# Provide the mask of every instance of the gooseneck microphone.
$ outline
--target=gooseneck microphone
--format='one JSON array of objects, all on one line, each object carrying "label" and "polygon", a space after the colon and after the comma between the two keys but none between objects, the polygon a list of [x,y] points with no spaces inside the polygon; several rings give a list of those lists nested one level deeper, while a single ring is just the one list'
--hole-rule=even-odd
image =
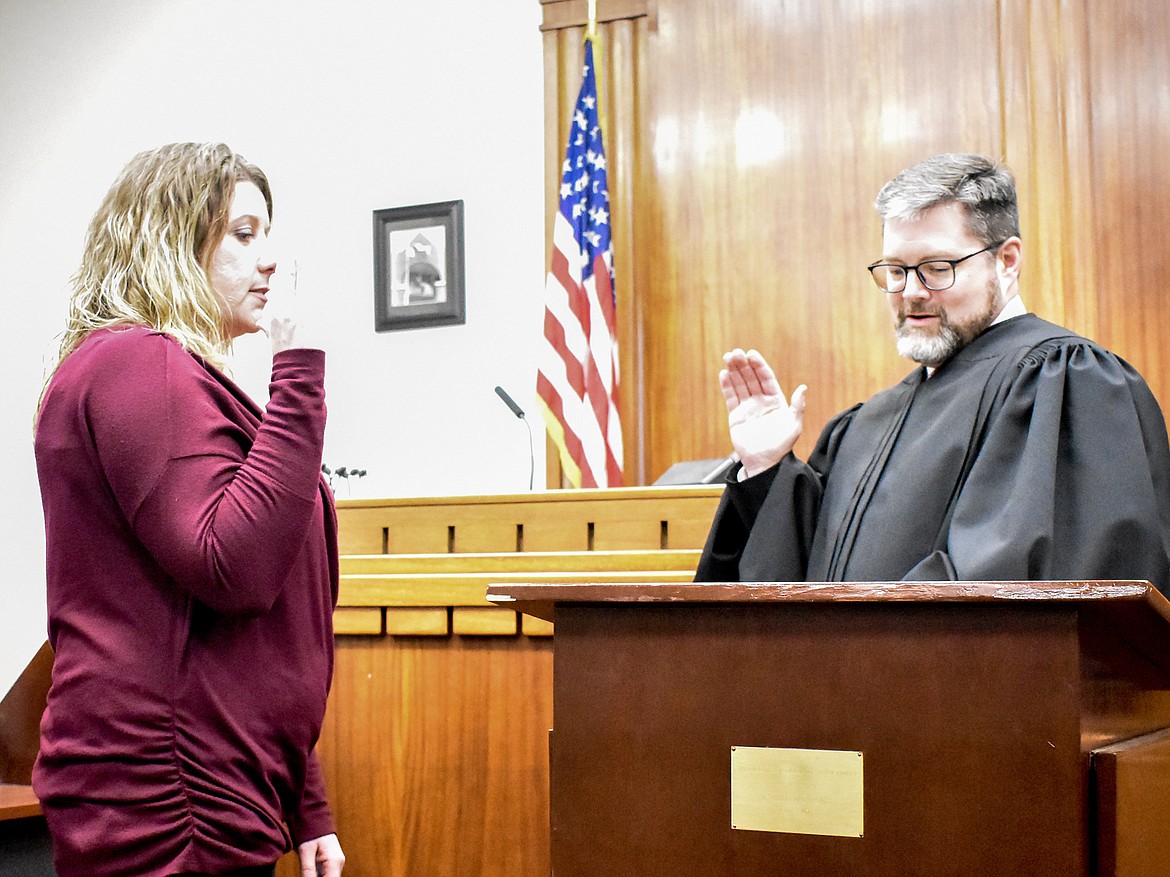
[{"label": "gooseneck microphone", "polygon": [[495,386],[495,392],[508,407],[517,418],[523,421],[528,430],[530,451],[530,477],[529,486],[530,492],[533,488],[534,482],[534,472],[535,460],[532,430],[530,425],[525,416],[524,412],[520,407],[501,386]]},{"label": "gooseneck microphone", "polygon": [[525,413],[501,386],[495,386],[495,392],[518,418],[525,419]]}]

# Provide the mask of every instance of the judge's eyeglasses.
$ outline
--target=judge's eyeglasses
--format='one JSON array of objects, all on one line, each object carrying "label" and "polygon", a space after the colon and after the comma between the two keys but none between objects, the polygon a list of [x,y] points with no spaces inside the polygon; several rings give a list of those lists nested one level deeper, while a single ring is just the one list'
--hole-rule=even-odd
[{"label": "judge's eyeglasses", "polygon": [[908,266],[893,263],[877,262],[867,267],[878,287],[886,293],[899,293],[905,290],[909,272],[914,271],[924,289],[932,291],[940,291],[948,289],[954,285],[956,277],[955,266],[973,257],[996,249],[1006,241],[1000,241],[960,258],[951,260],[935,259]]}]

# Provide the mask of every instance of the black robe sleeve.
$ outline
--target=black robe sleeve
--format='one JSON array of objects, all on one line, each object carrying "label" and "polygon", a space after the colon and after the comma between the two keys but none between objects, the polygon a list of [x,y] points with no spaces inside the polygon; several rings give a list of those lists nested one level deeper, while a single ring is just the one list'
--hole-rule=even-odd
[{"label": "black robe sleeve", "polygon": [[726,486],[695,575],[695,582],[733,582],[804,581],[825,481],[831,468],[834,455],[858,405],[832,419],[822,432],[807,464],[790,453],[771,469],[743,481],[737,480],[741,466],[734,467],[728,476]]},{"label": "black robe sleeve", "polygon": [[[949,562],[958,580],[1066,580],[1129,579],[1148,580],[1163,591],[1170,582],[1170,452],[1164,418],[1148,386],[1130,365],[1091,343],[1082,341],[1043,345],[1024,359],[998,413],[990,420],[984,444],[956,501],[946,544],[946,558],[932,557],[926,561],[943,567]],[[906,578],[925,578],[918,569]]]}]

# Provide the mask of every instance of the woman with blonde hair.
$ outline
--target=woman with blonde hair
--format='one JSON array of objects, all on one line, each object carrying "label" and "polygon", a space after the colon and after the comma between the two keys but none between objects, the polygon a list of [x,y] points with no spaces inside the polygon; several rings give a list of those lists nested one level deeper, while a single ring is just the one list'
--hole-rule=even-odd
[{"label": "woman with blonde hair", "polygon": [[[164,877],[168,875],[271,875],[280,856],[295,844],[304,874],[339,875],[344,861],[313,749],[321,728],[332,669],[332,614],[337,592],[336,520],[331,495],[320,473],[325,420],[323,351],[297,346],[297,324],[285,318],[260,325],[276,266],[269,246],[272,196],[264,173],[222,144],[173,144],[135,156],[111,188],[90,224],[57,365],[39,406],[35,446],[46,523],[49,636],[56,657],[33,781],[51,831],[58,877]],[[269,402],[263,411],[220,370],[232,338],[267,330],[274,350]]]}]

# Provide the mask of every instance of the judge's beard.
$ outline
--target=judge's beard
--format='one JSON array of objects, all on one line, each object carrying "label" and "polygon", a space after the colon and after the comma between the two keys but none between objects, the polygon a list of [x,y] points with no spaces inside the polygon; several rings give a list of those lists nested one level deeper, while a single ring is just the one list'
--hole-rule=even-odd
[{"label": "judge's beard", "polygon": [[[1000,310],[998,280],[993,278],[987,288],[984,307],[970,318],[960,323],[952,323],[945,309],[939,308],[936,312],[921,307],[907,308],[904,301],[899,309],[896,322],[896,341],[898,353],[902,356],[932,368],[940,365],[980,335],[991,323]],[[939,323],[937,334],[931,335],[906,323],[907,313],[912,314],[938,313]]]}]

